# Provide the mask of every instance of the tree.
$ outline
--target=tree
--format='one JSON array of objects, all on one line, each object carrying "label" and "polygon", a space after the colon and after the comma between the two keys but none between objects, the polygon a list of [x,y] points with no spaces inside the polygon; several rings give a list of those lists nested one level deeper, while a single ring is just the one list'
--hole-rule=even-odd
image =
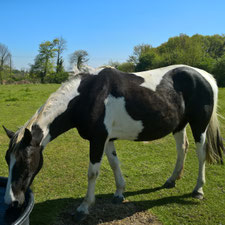
[{"label": "tree", "polygon": [[205,38],[207,39],[208,43],[207,47],[209,47],[206,50],[207,52],[210,56],[211,57],[217,60],[222,57],[223,57],[225,50],[225,37],[223,34],[222,36],[218,35],[214,35],[212,36],[206,36]]},{"label": "tree", "polygon": [[40,78],[41,79],[41,83],[44,83],[44,79],[48,74],[49,73],[53,72],[53,67],[54,69],[53,63],[54,65],[53,60],[56,55],[56,47],[55,49],[56,42],[53,42],[48,41],[41,43],[39,46],[39,54],[36,56],[34,65],[31,65],[31,76],[35,77],[35,76]]},{"label": "tree", "polygon": [[76,65],[78,69],[78,70],[82,70],[82,67],[85,65],[83,64],[89,61],[87,60],[89,60],[87,51],[83,50],[78,50],[76,51],[70,55],[70,64],[73,66],[75,63]]},{"label": "tree", "polygon": [[3,76],[4,66],[8,63],[12,64],[10,63],[12,63],[11,58],[11,54],[9,50],[8,51],[8,47],[3,44],[0,43],[0,83],[3,84]]},{"label": "tree", "polygon": [[[138,45],[134,47],[133,55],[131,56],[129,56],[128,63],[131,63],[130,66],[133,64],[134,66],[134,70],[138,72],[138,71],[142,71],[146,70],[153,69],[160,66],[164,66],[163,62],[162,57],[159,53],[158,49],[157,48],[153,48],[151,45],[147,44],[141,44],[143,45]],[[127,64],[126,66],[128,66]],[[132,69],[131,67],[130,69]]]},{"label": "tree", "polygon": [[59,38],[57,38],[53,40],[54,45],[55,44],[56,56],[57,60],[56,58],[56,73],[62,72],[63,70],[63,61],[62,54],[66,48],[66,40],[61,37]]},{"label": "tree", "polygon": [[157,51],[158,50],[154,48],[150,48],[142,53],[141,54],[139,58],[139,61],[136,66],[135,70],[138,71],[143,71],[153,69],[159,67],[161,64],[161,58],[158,54]]},{"label": "tree", "polygon": [[47,74],[49,70],[49,69],[52,65],[50,64],[52,63],[51,60],[52,59],[54,58],[56,53],[55,44],[54,42],[47,41],[45,42],[40,44],[39,49],[40,60],[41,60],[44,66],[43,77],[42,75],[41,80],[42,84],[44,82],[44,78]]},{"label": "tree", "polygon": [[137,65],[139,62],[139,60],[142,54],[145,54],[148,50],[152,48],[152,46],[148,44],[143,44],[135,46],[133,51],[133,55],[129,56],[128,62],[130,62],[134,64],[135,65]]}]

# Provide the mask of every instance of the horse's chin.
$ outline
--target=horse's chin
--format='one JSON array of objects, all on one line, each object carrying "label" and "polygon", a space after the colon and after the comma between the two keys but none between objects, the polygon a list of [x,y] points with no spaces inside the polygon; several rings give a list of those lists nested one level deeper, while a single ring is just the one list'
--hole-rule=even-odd
[{"label": "horse's chin", "polygon": [[13,208],[21,208],[25,203],[25,194],[21,191],[20,193],[15,196],[15,200],[12,202],[10,206]]}]

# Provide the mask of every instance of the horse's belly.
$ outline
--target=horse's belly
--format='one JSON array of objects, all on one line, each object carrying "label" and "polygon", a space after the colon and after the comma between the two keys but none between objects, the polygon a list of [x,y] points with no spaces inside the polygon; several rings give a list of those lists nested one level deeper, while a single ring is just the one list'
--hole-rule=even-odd
[{"label": "horse's belly", "polygon": [[124,123],[124,121],[115,121],[109,134],[109,137],[112,138],[122,139],[129,140],[136,140],[143,129],[143,126],[141,121],[134,121],[129,120],[129,123]]}]

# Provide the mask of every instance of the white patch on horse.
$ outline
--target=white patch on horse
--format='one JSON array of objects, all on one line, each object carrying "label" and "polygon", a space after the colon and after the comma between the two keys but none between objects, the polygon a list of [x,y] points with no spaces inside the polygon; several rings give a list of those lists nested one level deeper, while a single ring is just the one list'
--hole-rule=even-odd
[{"label": "white patch on horse", "polygon": [[97,163],[93,164],[91,162],[89,163],[88,176],[88,187],[87,192],[85,198],[81,204],[78,208],[77,211],[80,212],[85,212],[83,213],[87,214],[89,213],[88,209],[93,203],[94,205],[95,199],[95,186],[96,180],[98,176],[100,168],[101,163]]},{"label": "white patch on horse", "polygon": [[16,159],[13,153],[11,153],[10,157],[10,161],[9,176],[8,178],[6,190],[4,198],[5,203],[9,205],[14,201],[15,201],[15,197],[13,193],[12,188],[11,181],[12,183],[12,171],[15,164],[16,163]]},{"label": "white patch on horse", "polygon": [[138,136],[142,131],[144,127],[142,121],[138,121],[131,118],[131,117],[127,112],[125,106],[125,101],[124,97],[119,97],[117,98],[110,95],[104,100],[105,106],[105,114],[104,123],[108,132],[108,137],[110,138],[114,138],[131,140],[135,140],[139,137]]},{"label": "white patch on horse", "polygon": [[196,152],[198,157],[199,165],[199,169],[197,182],[196,186],[194,190],[195,191],[202,194],[203,196],[203,186],[205,183],[205,169],[206,153],[205,149],[206,137],[206,132],[203,132],[201,136],[200,142],[196,142]]},{"label": "white patch on horse", "polygon": [[143,78],[144,78],[145,81],[140,86],[148,88],[154,91],[156,91],[157,86],[158,86],[163,78],[164,75],[169,71],[173,69],[185,66],[186,65],[171,65],[173,66],[169,66],[152,70],[142,72],[132,73],[134,74]]}]

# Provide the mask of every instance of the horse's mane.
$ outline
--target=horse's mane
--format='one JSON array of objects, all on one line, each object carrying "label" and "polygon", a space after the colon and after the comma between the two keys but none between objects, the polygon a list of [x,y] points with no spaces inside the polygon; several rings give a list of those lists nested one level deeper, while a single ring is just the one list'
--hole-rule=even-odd
[{"label": "horse's mane", "polygon": [[31,130],[34,123],[38,124],[42,127],[43,126],[47,123],[51,123],[56,117],[65,111],[70,100],[78,95],[79,95],[77,88],[79,85],[81,78],[83,75],[83,73],[79,73],[74,76],[71,77],[58,88],[55,92],[51,94],[47,100],[36,112],[32,117],[31,119],[27,121],[23,127],[18,130],[18,135],[17,142],[19,142],[22,138],[23,137],[25,128]]},{"label": "horse's mane", "polygon": [[22,138],[23,137],[25,128],[29,129],[30,130],[32,129],[32,125],[36,123],[40,125],[40,127],[42,127],[50,123],[59,115],[65,111],[70,100],[77,96],[79,93],[77,89],[83,76],[88,75],[98,75],[98,73],[102,70],[106,68],[109,68],[109,66],[102,66],[104,67],[94,68],[88,67],[89,70],[80,71],[72,74],[69,79],[60,86],[55,92],[51,94],[47,100],[36,112],[32,117],[31,119],[26,122],[24,126],[20,128],[17,132],[18,132],[17,142],[19,142]]}]

